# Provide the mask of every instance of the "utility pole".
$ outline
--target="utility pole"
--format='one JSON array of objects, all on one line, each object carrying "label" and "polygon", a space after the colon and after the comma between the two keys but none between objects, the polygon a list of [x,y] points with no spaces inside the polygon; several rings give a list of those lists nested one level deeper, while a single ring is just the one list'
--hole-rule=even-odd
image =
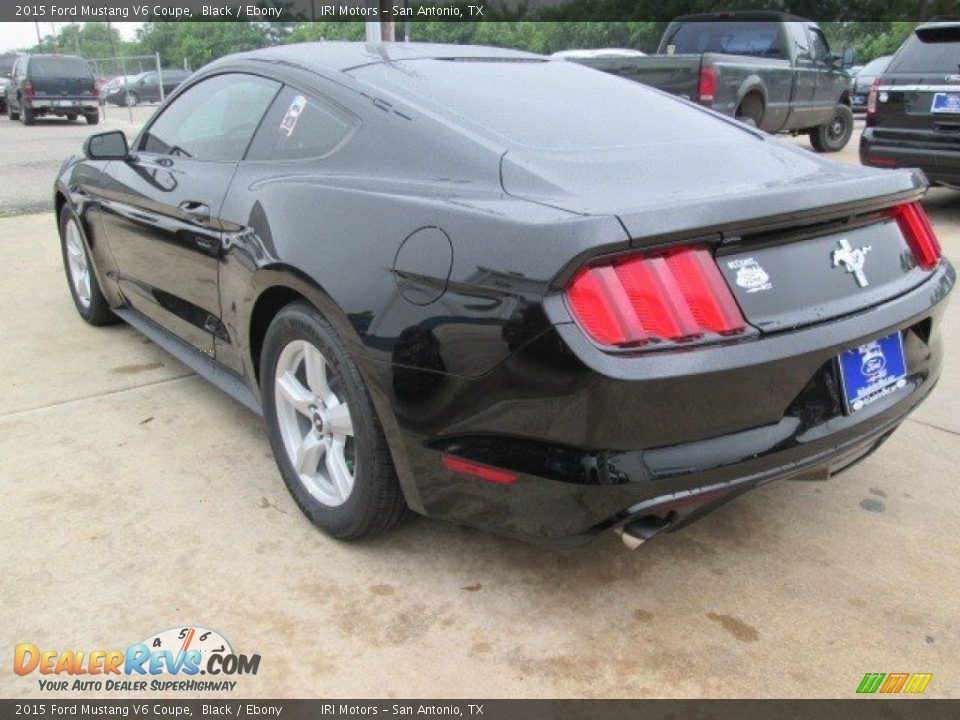
[{"label": "utility pole", "polygon": [[36,33],[37,37],[37,43],[39,52],[43,53],[43,48],[40,30],[39,26],[39,22],[35,22]]},{"label": "utility pole", "polygon": [[111,22],[108,21],[106,24],[108,31],[108,37],[110,45],[112,57],[117,57],[116,51],[114,43],[114,38],[112,32],[112,27]]},{"label": "utility pole", "polygon": [[393,20],[382,20],[391,16],[391,0],[367,0],[366,7],[378,10],[379,21],[368,21],[365,23],[366,29],[365,38],[367,42],[393,42],[395,39],[395,29]]}]

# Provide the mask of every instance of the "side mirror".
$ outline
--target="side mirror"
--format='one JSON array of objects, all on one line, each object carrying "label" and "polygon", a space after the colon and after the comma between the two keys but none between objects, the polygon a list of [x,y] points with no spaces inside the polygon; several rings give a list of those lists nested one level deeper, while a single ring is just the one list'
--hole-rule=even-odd
[{"label": "side mirror", "polygon": [[84,143],[83,148],[84,155],[89,159],[96,160],[109,160],[126,159],[129,155],[129,150],[126,138],[122,131],[114,130],[89,136]]},{"label": "side mirror", "polygon": [[855,63],[855,48],[851,47],[845,47],[843,51],[842,60],[842,64],[844,69],[852,67]]}]

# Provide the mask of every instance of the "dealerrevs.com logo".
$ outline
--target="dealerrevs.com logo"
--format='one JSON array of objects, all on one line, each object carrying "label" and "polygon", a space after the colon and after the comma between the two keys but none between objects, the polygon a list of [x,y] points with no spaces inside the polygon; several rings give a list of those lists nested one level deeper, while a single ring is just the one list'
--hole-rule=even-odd
[{"label": "dealerrevs.com logo", "polygon": [[198,626],[187,626],[167,629],[129,646],[124,650],[58,650],[42,649],[31,643],[17,644],[14,655],[14,672],[22,677],[37,673],[40,690],[47,691],[181,691],[186,692],[234,690],[238,682],[232,677],[257,674],[261,658],[259,654],[237,654],[224,636],[210,629]]}]

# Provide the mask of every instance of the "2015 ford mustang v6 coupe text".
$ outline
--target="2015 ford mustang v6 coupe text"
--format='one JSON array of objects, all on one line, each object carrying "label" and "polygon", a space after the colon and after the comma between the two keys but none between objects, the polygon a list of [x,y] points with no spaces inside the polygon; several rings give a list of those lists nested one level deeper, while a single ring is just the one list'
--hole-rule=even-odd
[{"label": "2015 ford mustang v6 coupe text", "polygon": [[530,540],[576,545],[611,529],[636,542],[699,517],[746,490],[773,479],[833,475],[875,450],[933,388],[941,369],[940,317],[956,279],[919,204],[927,183],[920,172],[841,166],[678,98],[575,64],[502,49],[455,46],[329,43],[277,47],[223,58],[194,75],[161,106],[130,145],[120,131],[91,136],[81,156],[65,161],[56,184],[55,203],[69,285],[78,311],[92,326],[122,318],[264,417],[281,476],[307,517],[337,538],[354,538],[389,529],[410,510]]}]

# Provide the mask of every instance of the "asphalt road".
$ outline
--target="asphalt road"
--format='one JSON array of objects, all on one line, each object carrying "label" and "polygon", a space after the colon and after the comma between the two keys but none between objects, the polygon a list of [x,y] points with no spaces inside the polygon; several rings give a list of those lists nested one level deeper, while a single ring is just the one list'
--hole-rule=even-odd
[{"label": "asphalt road", "polygon": [[[954,301],[946,316],[947,363],[934,396],[879,451],[851,471],[826,483],[781,482],[748,494],[680,533],[659,536],[635,553],[611,536],[577,552],[553,552],[420,517],[381,539],[348,545],[326,538],[300,515],[276,472],[261,421],[126,326],[92,329],[79,321],[67,292],[53,219],[46,213],[0,219],[0,241],[7,273],[0,287],[5,342],[0,345],[0,568],[0,646],[6,654],[19,642],[60,650],[122,649],[162,629],[195,623],[217,629],[241,652],[261,654],[260,671],[220,697],[510,697],[853,696],[864,672],[933,672],[926,696],[957,696],[960,656],[957,604],[960,510],[960,303]],[[25,128],[0,121],[0,188],[4,211],[43,206],[61,155],[77,149],[87,126]],[[960,193],[932,191],[926,203],[948,256],[960,261]],[[0,665],[0,697],[78,695],[40,691],[36,676],[14,676],[9,653]],[[853,146],[838,159],[856,161]]]}]

